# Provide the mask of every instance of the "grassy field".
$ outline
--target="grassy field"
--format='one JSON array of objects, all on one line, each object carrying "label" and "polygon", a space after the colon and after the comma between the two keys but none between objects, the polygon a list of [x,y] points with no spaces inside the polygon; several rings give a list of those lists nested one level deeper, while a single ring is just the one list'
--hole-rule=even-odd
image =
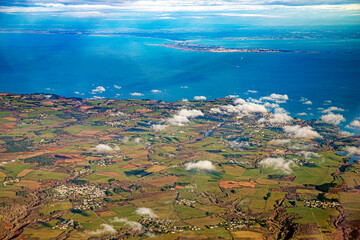
[{"label": "grassy field", "polygon": [[70,210],[71,208],[71,203],[68,201],[65,201],[61,202],[56,202],[48,204],[40,210],[39,209],[39,213],[46,215],[50,215],[55,212],[60,211]]},{"label": "grassy field", "polygon": [[42,170],[34,170],[25,176],[26,179],[34,180],[43,179],[48,179],[61,180],[69,176],[68,174],[63,173],[46,171]]}]

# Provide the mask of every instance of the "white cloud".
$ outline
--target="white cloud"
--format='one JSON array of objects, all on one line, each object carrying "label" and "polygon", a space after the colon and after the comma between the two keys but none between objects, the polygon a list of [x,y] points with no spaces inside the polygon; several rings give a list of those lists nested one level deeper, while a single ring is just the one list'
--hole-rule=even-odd
[{"label": "white cloud", "polygon": [[257,93],[259,91],[253,90],[247,90],[247,93]]},{"label": "white cloud", "polygon": [[[344,109],[333,106],[331,107],[330,107],[324,110],[322,110],[322,113],[329,113],[335,111],[339,111],[343,112],[344,110]],[[320,107],[319,109],[321,109]]]},{"label": "white cloud", "polygon": [[281,108],[275,108],[275,112],[269,119],[263,118],[259,119],[259,122],[268,122],[272,124],[284,124],[290,122],[292,119],[293,118],[289,116],[287,111],[285,109]]},{"label": "white cloud", "polygon": [[275,112],[269,119],[263,118],[259,119],[259,122],[268,122],[272,124],[284,124],[289,122],[293,119],[288,114],[283,108],[277,108],[276,107]]},{"label": "white cloud", "polygon": [[129,94],[132,96],[144,96],[144,94],[136,92],[134,92]]},{"label": "white cloud", "polygon": [[291,139],[275,139],[273,140],[272,140],[268,142],[269,144],[278,145],[282,145],[289,144],[291,141]]},{"label": "white cloud", "polygon": [[195,95],[194,100],[205,100],[208,99],[204,96],[196,96]]},{"label": "white cloud", "polygon": [[163,91],[160,90],[154,89],[150,91],[153,93],[161,93]]},{"label": "white cloud", "polygon": [[342,122],[346,121],[346,119],[342,116],[344,115],[339,114],[335,114],[331,112],[329,113],[321,116],[321,120],[327,123],[338,125],[339,124]]},{"label": "white cloud", "polygon": [[108,145],[104,144],[101,144],[97,145],[94,149],[96,152],[101,153],[107,153],[115,151],[119,151],[121,149],[117,146],[116,146],[113,148]]},{"label": "white cloud", "polygon": [[190,110],[184,109],[182,109],[178,112],[172,117],[165,120],[166,124],[154,124],[151,126],[151,130],[156,131],[161,131],[166,129],[169,125],[178,126],[182,126],[187,123],[189,123],[191,118],[195,118],[199,116],[204,116],[204,114],[199,110],[194,109]]},{"label": "white cloud", "polygon": [[360,147],[350,146],[346,146],[343,150],[350,154],[355,155],[360,155]]},{"label": "white cloud", "polygon": [[162,131],[166,129],[167,125],[159,124],[155,124],[151,125],[151,130],[156,131]]},{"label": "white cloud", "polygon": [[155,218],[159,216],[153,212],[152,209],[143,207],[142,208],[138,208],[136,211],[136,214],[138,214],[142,216],[147,216],[153,218]]},{"label": "white cloud", "polygon": [[[267,112],[267,110],[265,106],[258,104],[250,102],[246,102],[246,101],[240,98],[234,101],[235,104],[238,104],[236,105],[228,105],[220,106],[219,109],[225,114],[240,114],[249,115],[249,114],[258,112],[263,113]],[[216,108],[211,111],[213,112],[218,112],[218,110]]]},{"label": "white cloud", "polygon": [[123,88],[122,87],[118,85],[114,85],[114,88],[119,89]]},{"label": "white cloud", "polygon": [[262,97],[258,100],[263,101],[273,101],[277,103],[284,103],[289,99],[287,94],[277,94],[273,93],[268,96]]},{"label": "white cloud", "polygon": [[[259,11],[263,10],[274,11],[280,10],[285,11],[303,10],[308,11],[315,10],[332,11],[353,11],[360,10],[360,4],[354,3],[349,5],[346,1],[341,4],[329,4],[331,1],[296,1],[293,5],[294,1],[284,0],[280,1],[266,0],[257,0],[251,1],[247,0],[237,1],[228,1],[222,0],[216,1],[206,0],[202,1],[186,0],[175,0],[171,1],[163,0],[155,0],[151,1],[147,0],[142,1],[127,1],[106,3],[106,1],[99,4],[80,4],[44,3],[36,3],[32,5],[12,6],[3,6],[0,8],[0,12],[9,13],[43,13],[48,12],[52,13],[57,12],[61,13],[66,12],[97,12],[106,13],[109,15],[125,11],[156,12],[208,12],[219,11],[223,13],[225,12],[244,11]],[[274,15],[256,14],[260,17],[274,17]],[[241,17],[252,17],[257,15],[251,14],[246,15],[242,14]]]},{"label": "white cloud", "polygon": [[360,121],[356,119],[354,120],[351,122],[350,122],[349,126],[353,128],[360,128]]},{"label": "white cloud", "polygon": [[219,109],[221,108],[211,108],[210,111],[210,113],[216,113],[214,114],[221,113],[223,112]]},{"label": "white cloud", "polygon": [[279,104],[275,103],[273,103],[265,102],[264,105],[265,107],[272,108],[279,108]]},{"label": "white cloud", "polygon": [[321,156],[317,153],[306,151],[301,151],[297,153],[298,156],[302,156],[306,159],[318,158]]},{"label": "white cloud", "polygon": [[87,234],[92,235],[99,235],[108,234],[112,234],[116,233],[116,232],[115,228],[111,225],[107,224],[101,224],[100,226],[101,228],[94,231],[85,231]]},{"label": "white cloud", "polygon": [[106,91],[104,87],[102,86],[97,86],[96,88],[92,90],[91,94],[102,93]]},{"label": "white cloud", "polygon": [[238,98],[240,96],[238,95],[229,95],[225,97],[229,98]]},{"label": "white cloud", "polygon": [[105,99],[105,97],[101,96],[93,96],[93,97],[89,99],[94,100],[98,100]]},{"label": "white cloud", "polygon": [[186,123],[190,122],[189,118],[193,118],[204,115],[200,110],[192,109],[193,110],[182,109],[175,115],[171,118],[167,119],[167,124],[178,126],[181,126],[185,124]]},{"label": "white cloud", "polygon": [[309,100],[304,102],[303,103],[303,104],[308,105],[312,105],[313,103]]},{"label": "white cloud", "polygon": [[200,161],[187,163],[184,165],[186,170],[192,170],[190,169],[201,170],[208,170],[210,171],[215,170],[215,166],[211,162],[207,160],[202,160],[204,161]]},{"label": "white cloud", "polygon": [[243,104],[247,102],[245,100],[241,98],[238,98],[234,100],[234,104]]},{"label": "white cloud", "polygon": [[82,11],[78,12],[76,11],[72,11],[70,12],[65,12],[53,13],[52,16],[66,16],[79,18],[100,17],[104,17],[108,14],[97,11]]},{"label": "white cloud", "polygon": [[126,218],[121,218],[115,217],[114,219],[110,220],[111,222],[116,223],[123,223],[128,226],[132,228],[135,231],[139,232],[143,230],[143,226],[139,223],[134,221],[127,220]]},{"label": "white cloud", "polygon": [[312,127],[308,126],[302,127],[298,125],[293,125],[295,126],[286,126],[283,128],[286,133],[295,138],[322,138],[320,134],[318,132],[314,131]]},{"label": "white cloud", "polygon": [[284,16],[278,15],[274,15],[258,14],[247,14],[231,13],[221,13],[223,14],[218,14],[222,16],[237,17],[252,17],[269,18],[277,18],[282,17]]},{"label": "white cloud", "polygon": [[273,124],[276,123],[282,123],[282,124],[290,122],[292,120],[292,116],[291,118],[287,113],[276,113],[272,116],[273,117],[269,119],[269,122]]},{"label": "white cloud", "polygon": [[302,116],[307,116],[308,114],[304,112],[300,112],[302,113],[298,113],[295,115]]},{"label": "white cloud", "polygon": [[341,135],[347,137],[352,136],[355,134],[345,131],[339,131],[339,132]]},{"label": "white cloud", "polygon": [[259,164],[260,165],[266,168],[272,168],[276,170],[280,170],[282,172],[286,174],[290,174],[293,170],[292,171],[291,166],[295,165],[293,161],[291,160],[286,160],[282,158],[272,158],[268,157],[270,158],[266,158],[260,161]]},{"label": "white cloud", "polygon": [[244,141],[239,142],[237,141],[232,141],[228,143],[230,144],[229,145],[232,147],[237,148],[245,148],[250,146],[250,144],[248,142]]}]

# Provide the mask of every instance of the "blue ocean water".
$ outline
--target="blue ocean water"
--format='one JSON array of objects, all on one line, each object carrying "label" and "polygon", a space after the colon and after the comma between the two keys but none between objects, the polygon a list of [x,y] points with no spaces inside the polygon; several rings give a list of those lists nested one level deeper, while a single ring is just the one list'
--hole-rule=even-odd
[{"label": "blue ocean water", "polygon": [[[196,38],[193,43],[231,47],[276,49],[300,51],[314,51],[319,53],[213,53],[184,51],[147,44],[169,43],[169,40],[159,38],[126,36],[101,36],[73,34],[0,33],[0,91],[19,93],[52,93],[69,97],[72,96],[90,98],[95,96],[124,99],[133,98],[142,98],[174,101],[186,98],[190,100],[197,96],[205,96],[208,100],[231,95],[238,95],[243,98],[251,97],[256,98],[274,93],[287,94],[290,100],[284,106],[293,116],[302,111],[312,115],[301,117],[307,119],[322,115],[317,108],[335,106],[347,109],[343,114],[348,122],[360,116],[360,40],[339,38],[251,40],[219,38]],[[298,101],[304,96],[312,101],[314,105],[305,105]],[[90,94],[98,86],[102,86],[107,90],[101,93]],[[143,96],[131,96],[133,92],[143,93]],[[259,91],[256,93],[245,93],[249,89]],[[154,89],[162,91],[157,93],[150,92]],[[331,100],[331,104],[324,103],[325,100]],[[114,88],[114,85],[121,86],[121,89]]]}]

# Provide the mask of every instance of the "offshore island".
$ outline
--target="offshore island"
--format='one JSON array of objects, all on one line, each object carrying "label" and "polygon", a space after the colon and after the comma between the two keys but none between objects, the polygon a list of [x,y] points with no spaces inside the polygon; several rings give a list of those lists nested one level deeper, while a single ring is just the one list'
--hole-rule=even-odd
[{"label": "offshore island", "polygon": [[299,51],[283,50],[265,49],[261,49],[239,48],[228,48],[221,46],[212,46],[206,45],[194,44],[184,41],[179,41],[181,42],[162,44],[146,44],[149,45],[160,46],[168,48],[177,49],[185,51],[196,51],[200,52],[219,53],[231,53],[235,52],[248,53],[314,53],[316,52]]},{"label": "offshore island", "polygon": [[345,134],[338,127],[316,119],[306,120],[290,117],[286,113],[272,112],[267,108],[281,96],[274,94],[263,98],[267,102],[256,103],[239,99],[224,98],[206,101],[187,101],[169,102],[150,100],[124,100],[112,99],[90,100],[78,98],[67,98],[52,94],[15,94],[5,93],[0,95],[0,239],[351,239],[359,238],[360,206],[360,164],[355,155],[360,153],[360,136]]}]

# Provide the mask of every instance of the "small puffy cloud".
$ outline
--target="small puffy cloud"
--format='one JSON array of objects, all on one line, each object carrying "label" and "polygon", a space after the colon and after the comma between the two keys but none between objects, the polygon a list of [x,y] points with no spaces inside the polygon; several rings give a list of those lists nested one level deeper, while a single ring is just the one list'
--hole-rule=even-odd
[{"label": "small puffy cloud", "polygon": [[218,114],[223,112],[219,109],[221,108],[212,108],[210,109],[210,113]]},{"label": "small puffy cloud", "polygon": [[260,101],[273,101],[279,103],[284,103],[289,99],[287,94],[281,95],[283,94],[278,94],[272,93],[271,95],[263,97],[260,98]]},{"label": "small puffy cloud", "polygon": [[291,121],[292,119],[293,118],[288,115],[289,114],[283,113],[275,113],[271,119],[268,121],[271,123],[287,123]]},{"label": "small puffy cloud", "polygon": [[234,104],[243,104],[247,102],[245,100],[241,98],[238,98],[234,100]]},{"label": "small puffy cloud", "polygon": [[93,97],[89,99],[94,100],[100,100],[106,98],[102,96],[93,96]]},{"label": "small puffy cloud", "polygon": [[199,110],[193,109],[191,110],[184,109],[180,110],[177,114],[178,115],[184,116],[190,118],[194,118],[199,116],[203,116],[204,114]]},{"label": "small puffy cloud", "polygon": [[345,131],[339,131],[339,135],[340,134],[345,137],[353,136],[355,134]]},{"label": "small puffy cloud", "polygon": [[208,99],[204,96],[196,96],[195,95],[194,100],[205,100]]},{"label": "small puffy cloud", "polygon": [[155,124],[151,125],[151,130],[156,131],[162,131],[166,129],[167,125],[161,124]]},{"label": "small puffy cloud", "polygon": [[129,94],[132,96],[144,96],[144,94],[136,92],[134,92]]},{"label": "small puffy cloud", "polygon": [[290,122],[292,119],[293,118],[289,116],[285,109],[281,108],[275,108],[275,112],[269,119],[263,118],[259,119],[259,122],[268,122],[272,124],[284,124]]},{"label": "small puffy cloud", "polygon": [[304,112],[300,112],[302,113],[298,113],[295,115],[302,116],[307,116],[308,114]]},{"label": "small puffy cloud", "polygon": [[331,107],[330,107],[326,109],[322,110],[322,113],[328,113],[336,111],[341,111],[342,112],[345,110],[342,108],[340,108],[333,106]]},{"label": "small puffy cloud", "polygon": [[97,235],[112,234],[116,233],[116,232],[115,228],[111,225],[107,224],[101,224],[100,227],[102,227],[93,231],[85,231],[87,234],[92,235]]},{"label": "small puffy cloud", "polygon": [[295,138],[322,138],[320,134],[318,132],[314,131],[312,127],[308,126],[302,127],[298,125],[293,125],[295,126],[286,126],[283,128],[286,133]]},{"label": "small puffy cloud", "polygon": [[306,151],[301,151],[296,154],[299,156],[301,156],[305,158],[306,159],[318,158],[321,156],[317,153]]},{"label": "small puffy cloud", "polygon": [[279,104],[275,103],[271,103],[268,102],[264,103],[264,106],[270,108],[279,108]]},{"label": "small puffy cloud", "polygon": [[152,209],[143,207],[144,208],[139,208],[136,210],[136,214],[143,216],[147,216],[148,217],[155,218],[159,216],[153,212]]},{"label": "small puffy cloud", "polygon": [[188,102],[188,99],[187,98],[183,98],[182,101],[184,102]]},{"label": "small puffy cloud", "polygon": [[305,102],[309,100],[309,99],[305,97],[301,97],[299,101],[301,102]]},{"label": "small puffy cloud", "polygon": [[108,145],[104,144],[101,144],[97,145],[94,149],[96,152],[101,153],[107,153],[115,151],[119,151],[121,149],[117,146],[116,146],[113,148]]},{"label": "small puffy cloud", "polygon": [[116,223],[123,223],[128,226],[132,228],[135,231],[139,232],[143,230],[143,226],[139,223],[134,221],[131,221],[125,218],[121,218],[115,217],[114,219],[110,220],[111,222]]},{"label": "small puffy cloud", "polygon": [[356,119],[351,122],[350,123],[348,126],[351,128],[360,128],[360,121]]},{"label": "small puffy cloud", "polygon": [[187,163],[184,165],[186,170],[193,170],[191,169],[200,170],[206,170],[210,171],[215,170],[215,166],[213,165],[211,161],[205,160],[201,161]]},{"label": "small puffy cloud", "polygon": [[229,95],[225,97],[229,98],[238,98],[240,96],[238,95]]},{"label": "small puffy cloud", "polygon": [[163,91],[160,90],[154,89],[150,91],[153,93],[161,93]]},{"label": "small puffy cloud", "polygon": [[[252,113],[256,113],[259,112],[263,113],[268,112],[268,111],[265,106],[255,103],[250,102],[246,102],[246,101],[240,98],[234,101],[235,104],[238,104],[236,105],[228,105],[220,106],[219,109],[225,114],[241,114],[248,115]],[[212,110],[215,111],[219,111],[216,109]]]},{"label": "small puffy cloud", "polygon": [[192,109],[193,110],[182,109],[175,115],[171,118],[167,119],[167,124],[178,126],[181,126],[186,123],[190,122],[189,118],[193,118],[204,115],[200,110]]},{"label": "small puffy cloud", "polygon": [[303,103],[303,104],[308,105],[312,105],[313,103],[309,100],[304,102]]},{"label": "small puffy cloud", "polygon": [[187,86],[182,86],[179,88],[187,89],[189,87]]},{"label": "small puffy cloud", "polygon": [[104,87],[102,86],[98,86],[90,92],[93,94],[100,93],[102,93],[106,91]]},{"label": "small puffy cloud", "polygon": [[275,139],[270,141],[267,143],[274,145],[285,145],[290,143],[291,141],[291,139]]},{"label": "small puffy cloud", "polygon": [[347,152],[348,154],[355,155],[359,155],[360,157],[360,147],[350,146],[346,146],[343,150]]},{"label": "small puffy cloud", "polygon": [[344,121],[346,121],[346,119],[342,116],[344,115],[339,114],[335,114],[331,112],[329,113],[321,116],[321,120],[327,123],[333,124],[337,125]]},{"label": "small puffy cloud", "polygon": [[282,172],[286,174],[290,174],[293,170],[292,171],[291,166],[295,165],[293,161],[291,160],[286,160],[282,158],[269,158],[271,157],[263,159],[259,163],[260,166],[267,168],[272,168],[276,170],[280,170]]},{"label": "small puffy cloud", "polygon": [[234,148],[245,148],[250,146],[250,144],[248,142],[244,141],[239,142],[237,141],[232,141],[228,143],[230,144],[229,145]]},{"label": "small puffy cloud", "polygon": [[118,85],[114,85],[114,88],[119,89],[123,88],[122,87]]},{"label": "small puffy cloud", "polygon": [[259,91],[253,90],[247,90],[247,93],[257,93]]},{"label": "small puffy cloud", "polygon": [[330,100],[325,100],[324,103],[324,105],[328,105],[332,103],[332,101]]}]

